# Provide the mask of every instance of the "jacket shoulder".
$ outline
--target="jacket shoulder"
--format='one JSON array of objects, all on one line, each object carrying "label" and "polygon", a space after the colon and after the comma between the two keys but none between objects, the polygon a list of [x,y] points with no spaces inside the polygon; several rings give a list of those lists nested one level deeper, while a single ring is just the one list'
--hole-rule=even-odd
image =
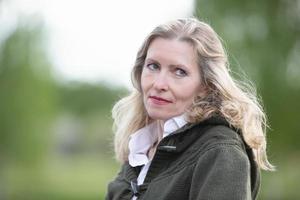
[{"label": "jacket shoulder", "polygon": [[[202,135],[197,143],[200,142],[202,147],[204,145],[209,147],[216,146],[220,146],[221,144],[228,145],[232,145],[240,147],[244,152],[246,149],[245,143],[242,137],[238,132],[231,128],[227,126],[223,125],[215,125],[211,127],[210,127],[204,131],[205,132],[200,135]],[[198,129],[194,130],[197,131],[197,130]]]}]

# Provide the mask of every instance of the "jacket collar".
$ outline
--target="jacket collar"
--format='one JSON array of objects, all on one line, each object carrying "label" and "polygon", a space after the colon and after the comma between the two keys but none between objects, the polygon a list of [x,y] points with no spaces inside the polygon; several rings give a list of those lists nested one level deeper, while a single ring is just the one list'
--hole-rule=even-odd
[{"label": "jacket collar", "polygon": [[[160,126],[159,121],[156,121],[140,129],[130,136],[129,145],[129,157],[128,155],[129,164],[133,167],[134,167],[147,164],[150,161],[147,155],[148,152],[151,147],[158,141],[161,136],[159,135],[160,133]],[[164,138],[171,134],[182,127],[187,123],[183,115],[182,115],[170,119],[165,122],[163,128],[163,133],[162,137]]]},{"label": "jacket collar", "polygon": [[[238,130],[231,126],[226,120],[226,119],[218,115],[215,115],[211,117],[202,121],[200,121],[196,123],[188,123],[181,128],[175,131],[170,135],[162,140],[158,146],[157,149],[161,151],[164,151],[172,153],[179,153],[183,151],[190,146],[193,142],[197,140],[197,138],[201,137],[205,130],[213,126],[221,125],[226,126],[233,129],[238,132]],[[197,131],[190,131],[194,129],[195,128],[200,129]]]}]

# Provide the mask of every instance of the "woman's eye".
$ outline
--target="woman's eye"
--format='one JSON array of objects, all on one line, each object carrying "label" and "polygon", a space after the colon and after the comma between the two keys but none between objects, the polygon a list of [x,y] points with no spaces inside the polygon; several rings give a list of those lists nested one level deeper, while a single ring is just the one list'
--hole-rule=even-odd
[{"label": "woman's eye", "polygon": [[184,70],[180,68],[176,68],[175,73],[177,76],[183,77],[187,76],[187,72]]},{"label": "woman's eye", "polygon": [[153,63],[149,64],[147,64],[147,68],[148,68],[153,71],[155,71],[159,69],[159,66],[157,64]]}]

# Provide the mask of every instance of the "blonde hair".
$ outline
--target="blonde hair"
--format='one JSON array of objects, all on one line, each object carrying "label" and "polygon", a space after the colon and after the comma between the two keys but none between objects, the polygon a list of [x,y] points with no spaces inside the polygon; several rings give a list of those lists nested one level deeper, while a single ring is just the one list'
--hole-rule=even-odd
[{"label": "blonde hair", "polygon": [[186,19],[178,19],[157,27],[148,35],[137,54],[136,60],[132,72],[132,82],[135,89],[126,97],[117,102],[113,108],[112,113],[114,121],[115,136],[114,143],[115,151],[117,160],[125,163],[128,159],[128,144],[130,135],[147,124],[148,118],[143,102],[140,83],[141,75],[148,49],[151,42],[156,38],[175,39],[190,43],[194,48],[196,52],[198,64],[200,70],[202,83],[206,90],[205,94],[196,97],[190,109],[187,111],[188,121],[193,123],[205,120],[215,114],[221,115],[234,127],[240,130],[244,140],[253,150],[258,166],[265,170],[273,170],[274,168],[268,161],[266,153],[266,116],[256,96],[255,91],[250,85],[234,80],[229,73],[228,60],[226,53],[219,37],[213,29],[207,24],[196,19],[190,18]]}]

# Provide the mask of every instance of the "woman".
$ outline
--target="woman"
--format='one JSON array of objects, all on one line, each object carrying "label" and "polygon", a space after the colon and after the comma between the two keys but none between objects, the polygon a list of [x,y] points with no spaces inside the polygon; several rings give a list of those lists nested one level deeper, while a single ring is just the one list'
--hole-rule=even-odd
[{"label": "woman", "polygon": [[273,170],[273,166],[268,162],[266,154],[266,138],[264,133],[266,124],[265,115],[254,94],[245,88],[245,84],[241,84],[234,80],[229,73],[227,56],[218,36],[209,25],[196,19],[179,19],[159,26],[153,30],[145,40],[137,55],[136,61],[132,73],[132,80],[135,90],[128,96],[120,100],[113,108],[113,115],[115,127],[115,150],[117,159],[124,165],[115,180],[109,184],[106,199],[113,199],[173,200],[223,199],[253,199],[257,197],[260,181],[259,168],[266,170]]}]

